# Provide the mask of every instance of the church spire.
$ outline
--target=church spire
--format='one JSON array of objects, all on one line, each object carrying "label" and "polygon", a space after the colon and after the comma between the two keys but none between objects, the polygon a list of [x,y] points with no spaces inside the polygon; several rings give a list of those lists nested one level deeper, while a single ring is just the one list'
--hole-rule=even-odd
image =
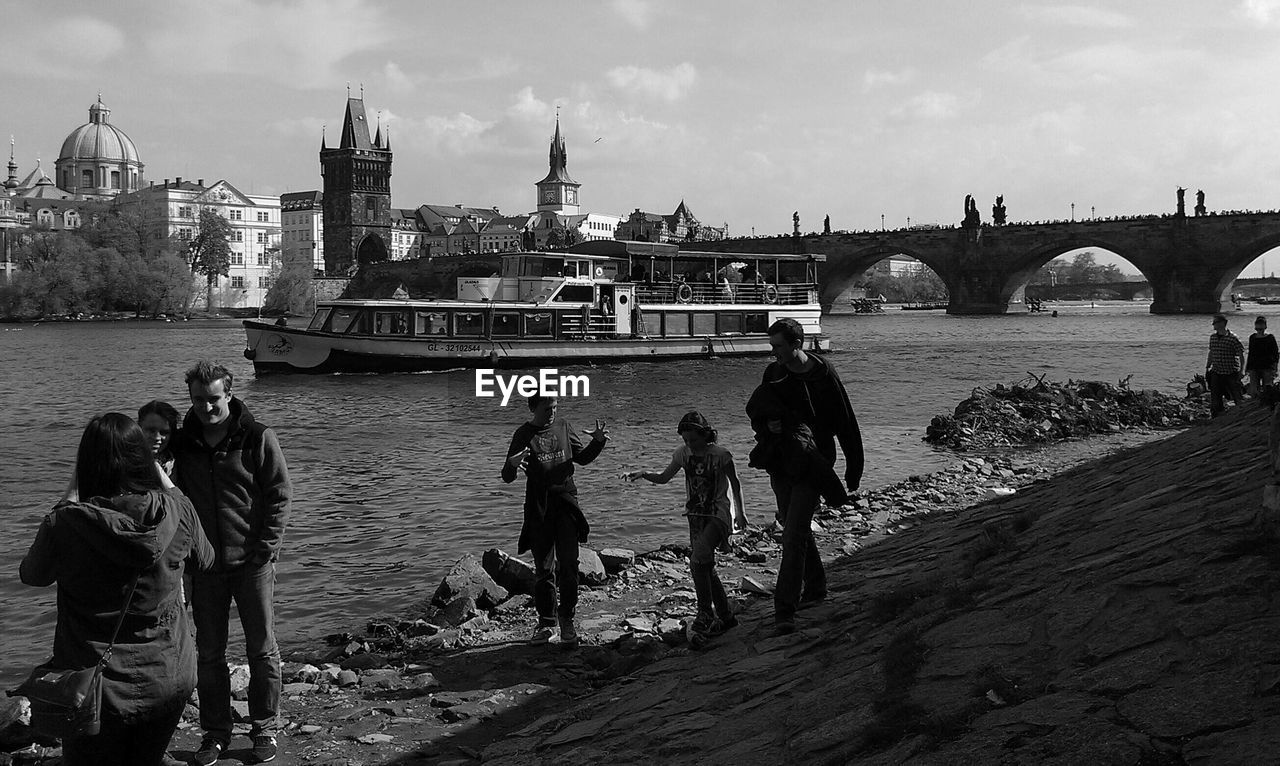
[{"label": "church spire", "polygon": [[20,183],[17,177],[18,167],[14,156],[15,146],[15,142],[13,136],[11,136],[10,145],[10,156],[7,168],[8,170],[8,178],[3,184],[5,188],[10,189],[16,188]]}]

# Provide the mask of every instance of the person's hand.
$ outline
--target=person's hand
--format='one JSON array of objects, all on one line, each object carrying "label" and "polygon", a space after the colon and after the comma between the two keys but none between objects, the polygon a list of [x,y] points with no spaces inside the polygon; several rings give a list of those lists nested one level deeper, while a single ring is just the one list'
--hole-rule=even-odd
[{"label": "person's hand", "polygon": [[845,481],[850,495],[854,495],[858,492],[861,476],[858,474],[851,471],[847,471],[845,477]]},{"label": "person's hand", "polygon": [[507,459],[507,464],[515,469],[523,468],[529,455],[531,454],[531,449],[528,447],[510,455]]},{"label": "person's hand", "polygon": [[768,420],[767,426],[770,432],[776,435],[782,433],[782,422],[780,419]]},{"label": "person's hand", "polygon": [[583,428],[582,432],[591,436],[593,441],[603,442],[608,440],[608,432],[603,420],[596,419],[594,429],[588,430]]},{"label": "person's hand", "polygon": [[732,532],[735,534],[745,531],[750,527],[746,516],[744,512],[740,510],[735,510],[733,522],[733,528]]},{"label": "person's hand", "polygon": [[634,471],[630,471],[623,474],[625,480],[633,482],[642,478],[646,472],[638,470]]}]

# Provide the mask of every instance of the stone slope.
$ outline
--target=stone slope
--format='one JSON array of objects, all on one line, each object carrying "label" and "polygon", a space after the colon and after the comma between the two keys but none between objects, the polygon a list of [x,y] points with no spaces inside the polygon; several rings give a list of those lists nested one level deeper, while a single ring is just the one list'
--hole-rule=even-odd
[{"label": "stone slope", "polygon": [[859,764],[1216,764],[1269,762],[1280,747],[1280,550],[1258,537],[1252,523],[1268,478],[1266,410],[1250,406],[1174,437],[1089,463],[1007,497],[928,521],[828,567],[832,594],[821,606],[802,612],[799,634],[771,637],[768,604],[756,602],[741,626],[702,652],[670,656],[546,716],[518,735],[492,743],[482,752],[485,764],[600,763]]}]

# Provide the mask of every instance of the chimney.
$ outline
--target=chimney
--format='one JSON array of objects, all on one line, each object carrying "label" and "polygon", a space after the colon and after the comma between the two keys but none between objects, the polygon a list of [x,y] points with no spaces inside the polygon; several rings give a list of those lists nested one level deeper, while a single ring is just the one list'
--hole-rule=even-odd
[{"label": "chimney", "polygon": [[180,186],[182,182],[182,177],[176,177],[175,186]]},{"label": "chimney", "polygon": [[167,187],[169,186],[169,180],[170,179],[166,178],[164,180],[164,186]]},{"label": "chimney", "polygon": [[198,179],[197,184],[198,186],[203,187],[204,185],[202,177],[201,179]]},{"label": "chimney", "polygon": [[149,188],[153,188],[154,186],[154,180],[150,180],[149,183]]}]

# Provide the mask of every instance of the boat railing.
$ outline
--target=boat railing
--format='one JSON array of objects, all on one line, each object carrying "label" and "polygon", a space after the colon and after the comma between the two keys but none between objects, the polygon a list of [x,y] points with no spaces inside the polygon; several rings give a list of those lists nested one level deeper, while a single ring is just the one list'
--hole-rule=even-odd
[{"label": "boat railing", "polygon": [[642,304],[686,303],[693,304],[769,304],[800,305],[810,303],[818,285],[810,283],[789,283],[779,284],[750,282],[730,283],[684,282],[637,283],[637,299]]}]

